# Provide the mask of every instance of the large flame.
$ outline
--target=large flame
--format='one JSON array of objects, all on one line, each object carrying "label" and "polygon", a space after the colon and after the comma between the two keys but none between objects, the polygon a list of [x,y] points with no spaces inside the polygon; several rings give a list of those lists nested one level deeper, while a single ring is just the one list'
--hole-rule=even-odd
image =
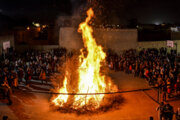
[{"label": "large flame", "polygon": [[[81,64],[78,70],[79,72],[79,82],[78,89],[80,93],[104,93],[106,85],[104,81],[104,76],[101,76],[100,73],[100,69],[101,65],[100,64],[105,58],[106,54],[103,52],[102,47],[97,45],[95,40],[92,35],[93,30],[91,26],[87,25],[89,24],[89,22],[94,15],[92,8],[87,11],[88,16],[85,21],[79,25],[79,27],[78,31],[81,32],[82,32],[82,36],[84,44],[84,45],[87,49],[88,55],[85,57],[82,51],[80,56],[79,59],[81,63]],[[80,103],[78,107],[80,107],[86,104],[91,103],[96,104],[96,107],[98,107],[100,102],[102,99],[104,95],[90,95],[85,97],[83,96],[77,96],[75,97],[75,101],[81,102]]]},{"label": "large flame", "polygon": [[[87,17],[85,21],[80,24],[79,27],[78,32],[80,32],[83,34],[82,35],[84,46],[87,52],[87,54],[85,54],[83,53],[83,49],[81,49],[81,54],[79,57],[79,65],[80,63],[78,70],[78,88],[77,93],[104,93],[106,88],[105,77],[105,76],[100,74],[101,62],[103,62],[104,61],[106,56],[105,52],[103,52],[102,47],[97,45],[95,39],[92,34],[93,32],[93,30],[89,23],[94,14],[93,10],[90,8],[87,12],[88,17]],[[74,95],[73,102],[72,106],[73,106],[74,109],[81,108],[86,105],[91,105],[95,107],[93,108],[97,108],[99,107],[104,96],[104,94],[100,94],[102,95]],[[61,107],[64,104],[68,101],[68,95],[59,95],[59,96],[55,98],[52,102],[56,105]],[[64,81],[63,87],[58,91],[61,93],[68,93],[67,87],[67,75],[69,74],[66,74]]]}]

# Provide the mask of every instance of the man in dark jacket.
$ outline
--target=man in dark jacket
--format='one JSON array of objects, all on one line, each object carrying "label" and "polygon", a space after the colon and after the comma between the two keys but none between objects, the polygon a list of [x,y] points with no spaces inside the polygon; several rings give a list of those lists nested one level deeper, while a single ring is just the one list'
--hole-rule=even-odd
[{"label": "man in dark jacket", "polygon": [[165,120],[173,120],[173,116],[174,112],[173,108],[169,103],[165,105],[165,112],[164,110],[165,116]]}]

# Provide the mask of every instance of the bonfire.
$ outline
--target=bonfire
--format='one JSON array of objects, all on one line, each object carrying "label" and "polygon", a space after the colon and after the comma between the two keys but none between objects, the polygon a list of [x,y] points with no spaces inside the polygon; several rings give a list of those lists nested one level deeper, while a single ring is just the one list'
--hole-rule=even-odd
[{"label": "bonfire", "polygon": [[116,91],[117,90],[116,86],[112,83],[111,79],[104,73],[102,72],[102,68],[105,67],[105,62],[106,54],[103,50],[102,46],[98,45],[97,44],[95,39],[93,36],[93,30],[91,26],[90,25],[91,20],[94,15],[92,8],[90,8],[87,12],[87,17],[84,22],[83,22],[79,25],[78,32],[82,34],[82,39],[85,47],[80,50],[80,55],[77,57],[72,58],[67,60],[61,73],[65,73],[61,76],[63,76],[63,80],[59,80],[60,83],[59,86],[55,91],[61,94],[53,96],[52,101],[51,101],[54,106],[61,108],[70,108],[74,110],[84,109],[87,110],[95,110],[99,109],[103,106],[105,106],[111,103],[104,99],[106,98],[104,93],[112,92],[112,90]]}]

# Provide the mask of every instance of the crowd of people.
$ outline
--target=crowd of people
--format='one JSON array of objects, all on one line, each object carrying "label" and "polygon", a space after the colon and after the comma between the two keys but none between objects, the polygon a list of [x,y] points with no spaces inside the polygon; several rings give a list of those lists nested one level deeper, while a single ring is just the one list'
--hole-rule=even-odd
[{"label": "crowd of people", "polygon": [[28,87],[32,77],[36,77],[37,79],[41,79],[43,84],[43,80],[47,82],[46,77],[53,73],[57,71],[57,66],[61,63],[59,59],[61,57],[66,53],[66,49],[62,48],[60,49],[56,49],[46,52],[41,52],[33,50],[26,51],[21,53],[17,53],[14,51],[10,53],[4,55],[3,53],[1,57],[0,58],[0,85],[3,96],[3,97],[7,97],[9,101],[9,104],[12,104],[11,97],[10,99],[12,88],[17,88],[19,83],[25,80],[25,83]]},{"label": "crowd of people", "polygon": [[[175,52],[167,53],[167,49],[163,48],[159,49],[152,48],[150,49],[142,49],[141,51],[137,51],[134,49],[126,50],[123,54],[119,55],[114,53],[113,54],[111,50],[107,52],[107,61],[110,69],[117,71],[123,71],[129,74],[134,74],[134,77],[140,77],[146,79],[150,85],[161,88],[163,101],[166,101],[167,97],[169,98],[173,95],[178,95],[180,92],[180,78],[179,67],[175,57],[177,57]],[[25,80],[25,83],[28,87],[30,80],[31,82],[32,77],[37,77],[43,81],[47,82],[46,77],[57,71],[58,64],[63,64],[64,61],[59,60],[62,57],[67,57],[67,52],[65,48],[60,49],[56,49],[46,52],[41,52],[33,50],[26,51],[21,53],[12,52],[7,54],[2,54],[0,58],[0,87],[3,91],[3,97],[8,96],[9,104],[13,104],[10,97],[12,87],[13,88],[17,88],[19,83]],[[68,55],[72,56],[73,53]]]},{"label": "crowd of people", "polygon": [[[173,51],[170,55],[164,47],[159,50],[154,48],[152,49],[144,49],[138,52],[134,49],[127,50],[121,55],[114,54],[110,51],[107,52],[107,60],[110,69],[117,71],[123,71],[129,74],[132,73],[136,77],[140,77],[144,78],[148,81],[150,85],[161,87],[163,94],[163,100],[166,101],[166,97],[171,97],[172,93],[178,94],[180,91],[180,78],[179,67],[176,61],[176,55]],[[18,54],[16,52],[12,52],[4,56],[3,54],[0,58],[0,85],[7,85],[12,88],[13,87],[18,87],[18,83],[24,79],[27,86],[34,75],[37,79],[37,77],[43,81],[46,81],[46,76],[48,76],[52,73],[57,71],[57,66],[62,62],[58,59],[67,53],[66,48],[56,49],[46,52],[42,52],[31,50]]]},{"label": "crowd of people", "polygon": [[[109,67],[112,70],[119,71],[123,71],[127,73],[128,74],[134,74],[134,77],[140,77],[145,79],[148,81],[149,85],[159,88],[162,93],[162,98],[163,102],[162,103],[167,101],[167,97],[168,98],[174,97],[180,95],[180,75],[179,70],[180,66],[178,65],[176,52],[172,51],[171,53],[167,53],[167,49],[165,48],[158,49],[154,48],[150,48],[152,49],[143,49],[140,51],[136,51],[135,49],[125,50],[123,54],[119,55],[116,54],[111,51],[108,52],[108,56],[107,59]],[[160,111],[164,113],[160,116],[164,116],[164,119],[172,120],[173,110],[172,111],[172,106],[169,104],[163,104],[163,110]],[[180,119],[180,110],[176,115],[178,120]]]},{"label": "crowd of people", "polygon": [[114,55],[108,54],[107,60],[109,64],[110,69],[112,69],[116,71],[120,70],[125,72],[129,74],[132,73],[135,77],[139,77],[144,78],[148,81],[150,85],[154,86],[159,87],[162,89],[163,95],[163,100],[166,101],[166,94],[167,92],[167,97],[171,97],[172,93],[178,94],[180,91],[180,73],[178,72],[179,68],[179,67],[176,60],[176,54],[173,53],[169,54],[167,53],[166,49],[162,48],[159,50],[154,48],[152,49],[144,49],[139,52],[133,49],[125,51],[122,55],[112,54]]}]

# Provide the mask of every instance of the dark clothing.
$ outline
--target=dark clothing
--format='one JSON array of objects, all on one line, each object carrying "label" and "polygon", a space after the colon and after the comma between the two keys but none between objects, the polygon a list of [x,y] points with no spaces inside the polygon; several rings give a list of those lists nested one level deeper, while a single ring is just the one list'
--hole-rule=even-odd
[{"label": "dark clothing", "polygon": [[3,86],[3,98],[7,98],[8,100],[8,105],[11,105],[12,103],[12,98],[11,100],[12,93],[11,88],[6,86]]},{"label": "dark clothing", "polygon": [[164,114],[165,112],[165,119],[168,120],[172,120],[173,118],[173,112],[174,114],[173,108],[170,104],[166,104],[165,107]]}]

